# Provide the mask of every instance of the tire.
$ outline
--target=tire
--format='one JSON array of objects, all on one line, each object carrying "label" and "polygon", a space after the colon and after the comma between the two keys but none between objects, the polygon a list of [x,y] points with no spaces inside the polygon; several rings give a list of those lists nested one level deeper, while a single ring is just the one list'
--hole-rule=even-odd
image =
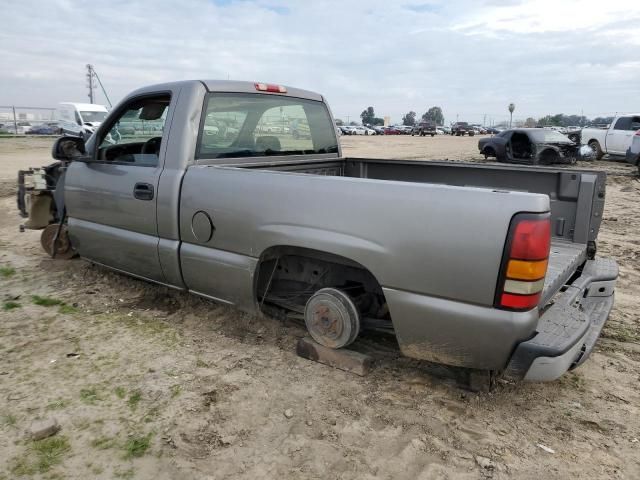
[{"label": "tire", "polygon": [[360,332],[360,314],[354,303],[347,294],[340,290],[332,288],[324,288],[315,292],[306,303],[304,312],[305,324],[310,335],[316,342],[329,348],[338,349],[353,343]]},{"label": "tire", "polygon": [[597,160],[601,160],[604,156],[604,152],[603,152],[599,143],[597,140],[593,140],[588,143],[588,145],[593,151],[595,155],[595,159]]},{"label": "tire", "polygon": [[484,155],[486,161],[490,156],[494,157],[497,157],[495,150],[491,147],[485,147],[483,150],[482,154]]},{"label": "tire", "polygon": [[434,133],[431,133],[431,134],[432,139],[435,135]]}]

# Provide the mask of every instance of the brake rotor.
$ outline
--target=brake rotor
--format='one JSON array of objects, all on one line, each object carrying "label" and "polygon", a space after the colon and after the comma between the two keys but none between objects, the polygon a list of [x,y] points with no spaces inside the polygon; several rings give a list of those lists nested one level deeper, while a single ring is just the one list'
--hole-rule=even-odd
[{"label": "brake rotor", "polygon": [[315,341],[327,347],[336,349],[346,346],[353,342],[359,333],[360,327],[360,315],[355,305],[348,295],[339,290],[331,288],[325,288],[316,292],[308,301],[305,307],[305,323],[308,331]]},{"label": "brake rotor", "polygon": [[[59,236],[56,242],[55,249],[55,258],[60,259],[70,259],[77,254],[76,253],[71,244],[68,234],[67,225],[62,225]],[[54,257],[54,248],[53,243],[59,227],[59,224],[49,224],[43,231],[41,235],[41,244],[46,253],[53,257]]]}]

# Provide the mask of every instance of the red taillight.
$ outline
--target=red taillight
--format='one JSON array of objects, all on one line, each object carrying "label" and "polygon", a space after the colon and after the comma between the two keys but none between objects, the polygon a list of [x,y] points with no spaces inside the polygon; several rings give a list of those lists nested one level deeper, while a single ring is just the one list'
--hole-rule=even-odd
[{"label": "red taillight", "polygon": [[254,83],[256,90],[269,92],[276,93],[287,93],[287,91],[286,87],[280,85],[260,83]]},{"label": "red taillight", "polygon": [[640,130],[637,130],[635,134],[635,136],[640,136]]},{"label": "red taillight", "polygon": [[496,297],[496,307],[512,310],[524,311],[535,308],[538,304],[544,284],[551,239],[551,226],[549,214],[519,214],[513,218],[509,231],[505,254],[503,259],[498,291]]},{"label": "red taillight", "polygon": [[550,230],[551,230],[549,218],[543,219],[526,219],[518,220],[516,216],[515,222],[517,222],[511,238],[511,245],[510,258],[522,260],[543,260],[548,257],[550,246]]}]

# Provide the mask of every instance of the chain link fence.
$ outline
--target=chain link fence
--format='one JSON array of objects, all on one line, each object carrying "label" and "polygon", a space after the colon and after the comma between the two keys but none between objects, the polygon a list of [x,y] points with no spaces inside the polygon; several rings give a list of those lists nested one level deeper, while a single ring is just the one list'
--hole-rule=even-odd
[{"label": "chain link fence", "polygon": [[57,134],[59,130],[55,114],[55,108],[39,107],[31,107],[8,105],[0,105],[0,134],[9,135],[19,135],[32,133],[49,134]]}]

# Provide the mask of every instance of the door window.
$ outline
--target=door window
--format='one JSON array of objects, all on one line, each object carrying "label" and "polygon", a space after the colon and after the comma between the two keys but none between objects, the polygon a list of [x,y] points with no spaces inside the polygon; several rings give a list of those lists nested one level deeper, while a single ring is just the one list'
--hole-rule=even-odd
[{"label": "door window", "polygon": [[170,95],[159,95],[135,100],[128,104],[112,122],[102,132],[98,148],[97,159],[111,163],[124,164],[138,166],[157,166],[170,99]]},{"label": "door window", "polygon": [[631,125],[631,117],[620,117],[616,122],[614,126],[614,130],[629,130]]},{"label": "door window", "polygon": [[633,117],[631,121],[630,130],[635,131],[636,131],[640,130],[640,117]]}]

